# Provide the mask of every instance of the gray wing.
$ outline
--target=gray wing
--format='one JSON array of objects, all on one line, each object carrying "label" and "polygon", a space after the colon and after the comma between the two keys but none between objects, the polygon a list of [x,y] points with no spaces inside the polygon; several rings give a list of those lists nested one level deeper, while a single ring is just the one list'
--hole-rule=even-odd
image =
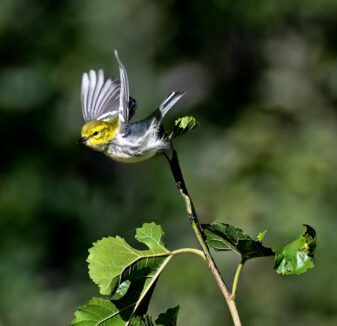
[{"label": "gray wing", "polygon": [[113,80],[111,76],[105,79],[103,70],[95,71],[90,69],[89,73],[84,73],[82,79],[82,89],[81,96],[83,117],[86,122],[93,120],[110,120],[112,117],[117,115],[119,111],[120,83],[118,80]]},{"label": "gray wing", "polygon": [[118,111],[119,116],[120,132],[121,134],[125,134],[128,132],[129,120],[129,87],[127,73],[124,66],[120,60],[118,54],[117,50],[115,50],[115,56],[117,60],[119,65],[120,79],[120,84],[119,109],[119,113]]}]

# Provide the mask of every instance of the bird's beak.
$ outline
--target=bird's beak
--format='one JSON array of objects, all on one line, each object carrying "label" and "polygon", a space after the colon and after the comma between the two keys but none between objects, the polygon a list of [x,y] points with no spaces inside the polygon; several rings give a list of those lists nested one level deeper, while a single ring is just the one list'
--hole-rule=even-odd
[{"label": "bird's beak", "polygon": [[79,143],[83,143],[87,141],[89,138],[90,137],[81,137],[78,141]]}]

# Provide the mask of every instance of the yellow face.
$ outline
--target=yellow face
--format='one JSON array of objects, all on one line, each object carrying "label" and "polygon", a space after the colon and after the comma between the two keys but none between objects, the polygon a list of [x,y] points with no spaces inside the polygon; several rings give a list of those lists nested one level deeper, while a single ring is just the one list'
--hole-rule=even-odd
[{"label": "yellow face", "polygon": [[87,122],[82,128],[81,133],[81,137],[79,141],[90,147],[95,150],[100,151],[104,151],[110,141],[114,138],[115,134],[119,127],[118,122],[118,117],[108,122],[103,121],[99,120],[95,120]]}]

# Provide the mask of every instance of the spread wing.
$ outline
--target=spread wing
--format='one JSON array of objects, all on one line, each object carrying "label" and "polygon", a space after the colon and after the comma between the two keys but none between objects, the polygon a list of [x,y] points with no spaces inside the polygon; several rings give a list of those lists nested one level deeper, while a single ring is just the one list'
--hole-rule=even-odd
[{"label": "spread wing", "polygon": [[128,79],[126,71],[118,56],[117,50],[114,52],[119,65],[120,76],[120,80],[115,80],[110,76],[105,79],[103,70],[95,71],[90,69],[89,73],[84,73],[82,79],[82,94],[81,92],[82,110],[85,122],[93,120],[102,120],[107,121],[118,115],[120,127],[120,131],[122,134],[126,134],[128,130],[129,118],[129,90]]},{"label": "spread wing", "polygon": [[117,50],[115,50],[115,56],[117,60],[119,65],[120,78],[121,88],[120,86],[119,107],[119,115],[120,131],[122,134],[126,134],[128,130],[129,118],[129,88],[128,79],[125,67],[124,66],[120,60],[118,54]]},{"label": "spread wing", "polygon": [[119,107],[120,81],[112,79],[110,75],[105,81],[103,70],[95,71],[90,69],[89,73],[84,73],[82,79],[82,92],[81,96],[82,104],[82,110],[85,122],[93,120],[109,120],[118,113]]}]

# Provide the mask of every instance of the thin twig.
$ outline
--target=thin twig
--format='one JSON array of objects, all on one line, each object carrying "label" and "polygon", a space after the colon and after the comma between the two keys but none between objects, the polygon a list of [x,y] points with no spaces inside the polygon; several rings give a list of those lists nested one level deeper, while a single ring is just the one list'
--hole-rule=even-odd
[{"label": "thin twig", "polygon": [[225,298],[230,311],[232,316],[233,322],[235,326],[241,326],[239,315],[237,310],[235,302],[218,269],[206,243],[205,239],[205,235],[203,230],[200,224],[191,198],[188,193],[179,163],[177,153],[172,147],[173,153],[171,160],[165,152],[164,154],[170,165],[172,173],[176,183],[176,185],[185,201],[187,211],[193,229],[202,248],[206,258],[207,263],[217,282],[219,287]]}]

